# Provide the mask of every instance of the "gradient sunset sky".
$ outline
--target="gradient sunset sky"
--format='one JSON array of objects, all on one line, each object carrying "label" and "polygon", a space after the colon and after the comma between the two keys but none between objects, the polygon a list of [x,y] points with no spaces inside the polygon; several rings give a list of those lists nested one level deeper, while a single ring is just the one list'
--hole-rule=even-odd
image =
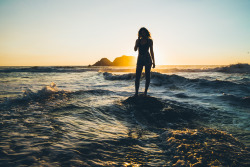
[{"label": "gradient sunset sky", "polygon": [[98,60],[105,57],[113,61],[115,57],[124,55],[137,56],[138,53],[133,50],[138,31],[142,27],[146,27],[151,33],[152,38],[154,42],[154,46],[156,65],[224,65],[236,63],[250,63],[250,0],[0,0],[0,66],[12,66],[65,65],[86,65],[95,63]]}]

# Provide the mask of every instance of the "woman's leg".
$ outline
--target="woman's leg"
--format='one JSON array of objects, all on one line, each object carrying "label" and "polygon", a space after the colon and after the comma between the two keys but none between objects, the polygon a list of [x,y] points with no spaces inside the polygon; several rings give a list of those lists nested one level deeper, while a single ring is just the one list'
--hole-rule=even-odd
[{"label": "woman's leg", "polygon": [[137,65],[136,69],[136,73],[135,86],[135,92],[136,92],[135,94],[137,97],[138,93],[139,87],[141,75],[143,67],[142,65]]},{"label": "woman's leg", "polygon": [[150,83],[150,76],[151,66],[153,65],[149,64],[151,65],[146,65],[145,68],[145,76],[146,80],[145,85],[145,90],[144,95],[147,95],[148,88]]}]

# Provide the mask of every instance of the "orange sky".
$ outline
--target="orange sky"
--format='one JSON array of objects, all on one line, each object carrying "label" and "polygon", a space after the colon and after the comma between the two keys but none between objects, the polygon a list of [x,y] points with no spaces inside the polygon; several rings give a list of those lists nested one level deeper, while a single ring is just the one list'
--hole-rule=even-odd
[{"label": "orange sky", "polygon": [[115,57],[124,55],[137,56],[138,53],[133,51],[134,44],[137,37],[137,33],[140,28],[144,26],[150,31],[154,42],[154,46],[156,65],[223,65],[237,63],[250,63],[250,12],[248,8],[250,5],[250,1],[244,0],[237,1],[231,0],[224,0],[218,1],[214,0],[198,1],[193,0],[187,1],[182,0],[178,1],[168,0],[125,0],[117,1],[113,0],[101,1],[103,0],[83,1],[79,0],[71,1],[56,0],[52,1],[30,1],[26,0],[22,1],[6,1],[2,0],[0,4],[0,66],[21,66],[58,65],[85,65],[92,64],[103,57],[105,57],[113,61]]}]

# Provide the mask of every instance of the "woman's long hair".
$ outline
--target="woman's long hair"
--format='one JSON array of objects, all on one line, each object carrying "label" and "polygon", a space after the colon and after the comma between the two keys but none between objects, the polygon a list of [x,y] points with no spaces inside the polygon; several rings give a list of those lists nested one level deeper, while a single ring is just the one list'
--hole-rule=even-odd
[{"label": "woman's long hair", "polygon": [[150,39],[151,39],[151,36],[149,31],[144,27],[140,28],[140,30],[138,32],[138,38],[141,39],[142,37],[142,31],[145,31],[146,33],[146,37]]}]

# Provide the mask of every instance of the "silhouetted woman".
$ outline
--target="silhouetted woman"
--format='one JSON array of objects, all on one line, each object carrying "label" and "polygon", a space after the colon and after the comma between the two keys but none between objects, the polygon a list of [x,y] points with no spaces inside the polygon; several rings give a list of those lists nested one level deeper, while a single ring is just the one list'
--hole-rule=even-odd
[{"label": "silhouetted woman", "polygon": [[[144,65],[145,67],[145,75],[146,79],[144,95],[146,96],[147,95],[147,91],[150,83],[150,75],[151,67],[155,68],[155,62],[153,48],[153,42],[151,38],[150,33],[145,27],[143,27],[139,30],[138,34],[138,38],[136,41],[134,49],[136,52],[139,47],[139,50],[136,70],[135,89],[135,96],[138,96],[138,92],[140,83],[140,79],[143,68]],[[149,51],[149,47],[150,49],[150,54]]]}]

